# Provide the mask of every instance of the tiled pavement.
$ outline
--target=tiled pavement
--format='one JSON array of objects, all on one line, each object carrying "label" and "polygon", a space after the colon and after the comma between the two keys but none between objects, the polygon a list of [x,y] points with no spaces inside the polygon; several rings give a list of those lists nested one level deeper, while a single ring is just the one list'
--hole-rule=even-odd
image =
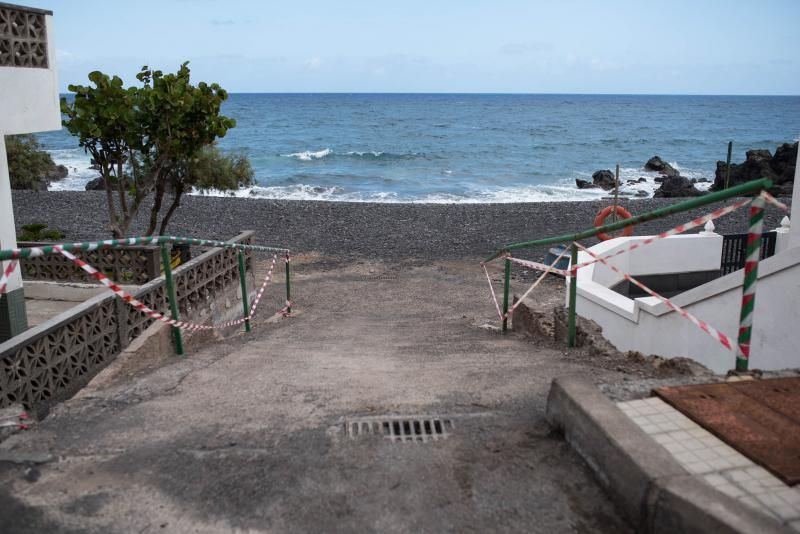
[{"label": "tiled pavement", "polygon": [[669,451],[687,471],[700,478],[718,490],[746,504],[778,519],[800,533],[800,485],[792,488],[726,444],[656,396],[651,398],[618,403],[618,407],[656,441]]}]

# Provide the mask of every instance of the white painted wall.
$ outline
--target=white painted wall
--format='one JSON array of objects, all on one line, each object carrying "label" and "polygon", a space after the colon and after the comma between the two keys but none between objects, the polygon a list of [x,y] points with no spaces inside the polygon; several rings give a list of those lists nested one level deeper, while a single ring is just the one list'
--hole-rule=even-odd
[{"label": "white painted wall", "polygon": [[[612,291],[593,277],[595,269],[590,266],[579,271],[577,309],[579,315],[597,322],[603,329],[604,336],[621,351],[631,350],[668,357],[690,357],[720,374],[735,367],[735,354],[653,297],[629,299]],[[800,367],[800,308],[795,304],[800,298],[800,248],[796,247],[760,262],[750,368],[777,369]],[[672,301],[715,327],[735,340],[738,327],[743,271],[739,271],[675,296]],[[658,261],[674,264],[678,257],[668,258],[667,251],[693,247],[698,254],[702,254],[703,262],[686,261],[694,256],[681,253],[685,270],[705,270],[711,263],[711,254],[702,253],[711,238],[699,236],[681,236],[684,240],[679,244],[676,236],[660,240],[632,254],[642,256],[641,262]],[[640,265],[633,274],[648,274],[649,267]],[[605,242],[605,248],[612,250],[625,244],[610,246]],[[585,252],[579,255],[579,262],[589,258]],[[719,266],[720,252],[716,252],[716,265]]]},{"label": "white painted wall", "polygon": [[48,15],[45,18],[48,48],[48,69],[34,68],[0,67],[0,133],[5,135],[57,130],[61,128],[61,119],[59,99],[55,41],[52,16]]},{"label": "white painted wall", "polygon": [[[798,152],[798,157],[796,163],[793,186],[792,205],[792,217],[795,217],[794,209],[800,210],[800,185],[797,184],[800,182],[800,149]],[[800,247],[800,212],[797,215],[797,221],[799,223],[790,230],[789,247]]]},{"label": "white painted wall", "polygon": [[[7,156],[4,137],[0,133],[0,249],[12,248],[16,247],[16,235],[11,194],[10,182],[8,174]],[[6,290],[11,291],[21,287],[22,281],[18,267],[9,280]],[[0,262],[0,268],[5,272],[9,262]]]},{"label": "white painted wall", "polygon": [[[56,130],[61,128],[55,41],[52,16],[46,14],[45,18],[48,52],[48,68],[0,67],[0,249],[16,248],[16,235],[4,135]],[[21,287],[22,283],[18,268],[9,281],[6,291],[11,291]],[[0,262],[4,271],[8,262]]]},{"label": "white painted wall", "polygon": [[[715,270],[720,268],[723,238],[717,234],[695,234],[691,235],[681,235],[659,240],[633,253],[626,253],[610,259],[609,263],[625,272],[634,276],[642,274],[666,274],[684,272],[688,270],[695,271]],[[629,246],[633,243],[643,241],[647,236],[617,238],[603,242],[590,249],[596,254],[604,255]],[[593,281],[609,287],[621,281],[623,277],[601,263],[595,263],[589,271]],[[579,263],[592,259],[586,252],[580,252]],[[691,258],[691,269],[686,265]]]}]

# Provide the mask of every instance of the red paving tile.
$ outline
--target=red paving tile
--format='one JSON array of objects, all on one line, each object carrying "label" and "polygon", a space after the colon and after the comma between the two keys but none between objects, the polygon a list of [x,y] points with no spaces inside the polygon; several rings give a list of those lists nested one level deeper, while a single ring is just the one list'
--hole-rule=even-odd
[{"label": "red paving tile", "polygon": [[782,378],[659,388],[653,392],[666,402],[749,458],[767,469],[788,484],[793,485],[800,482],[800,378]]}]

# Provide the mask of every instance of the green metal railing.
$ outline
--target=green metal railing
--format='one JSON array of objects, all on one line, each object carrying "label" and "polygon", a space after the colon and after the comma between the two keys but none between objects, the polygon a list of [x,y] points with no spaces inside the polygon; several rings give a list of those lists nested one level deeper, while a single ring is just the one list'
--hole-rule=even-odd
[{"label": "green metal railing", "polygon": [[[571,271],[577,263],[577,255],[578,249],[574,242],[595,236],[601,233],[607,233],[645,222],[659,219],[734,197],[756,195],[772,186],[772,182],[768,179],[760,179],[726,189],[722,191],[711,193],[626,219],[574,233],[505,245],[486,259],[487,263],[509,253],[514,250],[560,243],[571,243]],[[576,331],[577,278],[574,271],[569,284],[569,293],[568,330],[567,343],[569,347],[575,347]],[[502,330],[507,332],[507,320],[510,286],[510,261],[505,258],[505,270],[503,304],[503,315]],[[740,363],[737,367],[742,368]]]},{"label": "green metal railing", "polygon": [[[286,267],[286,293],[287,311],[291,313],[290,303],[291,291],[289,265],[289,249],[281,247],[273,247],[173,236],[147,236],[89,242],[68,243],[0,250],[0,261],[37,257],[59,253],[57,247],[70,252],[81,251],[88,251],[137,245],[160,245],[162,264],[172,320],[179,320],[179,310],[172,270],[172,260],[168,244],[173,243],[222,248],[236,249],[244,315],[246,319],[249,314],[244,251],[248,250],[277,253],[285,253]],[[180,327],[172,326],[176,355],[184,355],[184,346],[182,334]],[[251,322],[247,318],[244,322],[246,333],[251,331]]]}]

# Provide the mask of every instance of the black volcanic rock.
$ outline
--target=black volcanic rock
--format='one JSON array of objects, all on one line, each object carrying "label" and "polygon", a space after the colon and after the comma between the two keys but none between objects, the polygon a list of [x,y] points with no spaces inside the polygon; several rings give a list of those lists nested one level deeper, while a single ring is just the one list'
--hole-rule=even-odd
[{"label": "black volcanic rock", "polygon": [[63,179],[68,176],[68,168],[63,165],[56,165],[52,170],[45,175],[45,178],[49,181],[55,181]]},{"label": "black volcanic rock", "polygon": [[[730,181],[729,186],[735,186],[753,180],[767,178],[773,181],[774,186],[770,191],[774,194],[782,194],[790,190],[793,183],[797,156],[798,143],[789,144],[785,143],[777,148],[774,157],[769,150],[761,149],[747,150],[745,162],[738,164],[730,164]],[[725,188],[726,173],[727,167],[725,162],[719,160],[717,163],[714,182],[711,189],[717,191]]]},{"label": "black volcanic rock", "polygon": [[671,177],[675,176],[679,176],[679,171],[677,170],[668,163],[663,161],[659,156],[654,156],[648,160],[645,164],[644,168],[647,170],[655,171],[660,173],[665,176]]},{"label": "black volcanic rock", "polygon": [[578,189],[590,189],[597,188],[600,187],[586,180],[580,179],[576,179],[576,185]]},{"label": "black volcanic rock", "polygon": [[605,190],[610,190],[614,189],[615,185],[615,177],[614,173],[610,170],[598,170],[592,174],[593,184]]},{"label": "black volcanic rock", "polygon": [[778,175],[777,184],[783,184],[789,182],[793,182],[794,178],[798,149],[798,142],[791,144],[785,143],[778,147],[770,163],[771,168]]},{"label": "black volcanic rock", "polygon": [[693,182],[683,176],[673,176],[671,177],[665,177],[660,186],[654,193],[654,198],[690,197],[699,196],[705,193],[696,188]]},{"label": "black volcanic rock", "polygon": [[85,186],[85,191],[105,191],[105,185],[104,181],[102,177],[98,177],[89,181]]}]

